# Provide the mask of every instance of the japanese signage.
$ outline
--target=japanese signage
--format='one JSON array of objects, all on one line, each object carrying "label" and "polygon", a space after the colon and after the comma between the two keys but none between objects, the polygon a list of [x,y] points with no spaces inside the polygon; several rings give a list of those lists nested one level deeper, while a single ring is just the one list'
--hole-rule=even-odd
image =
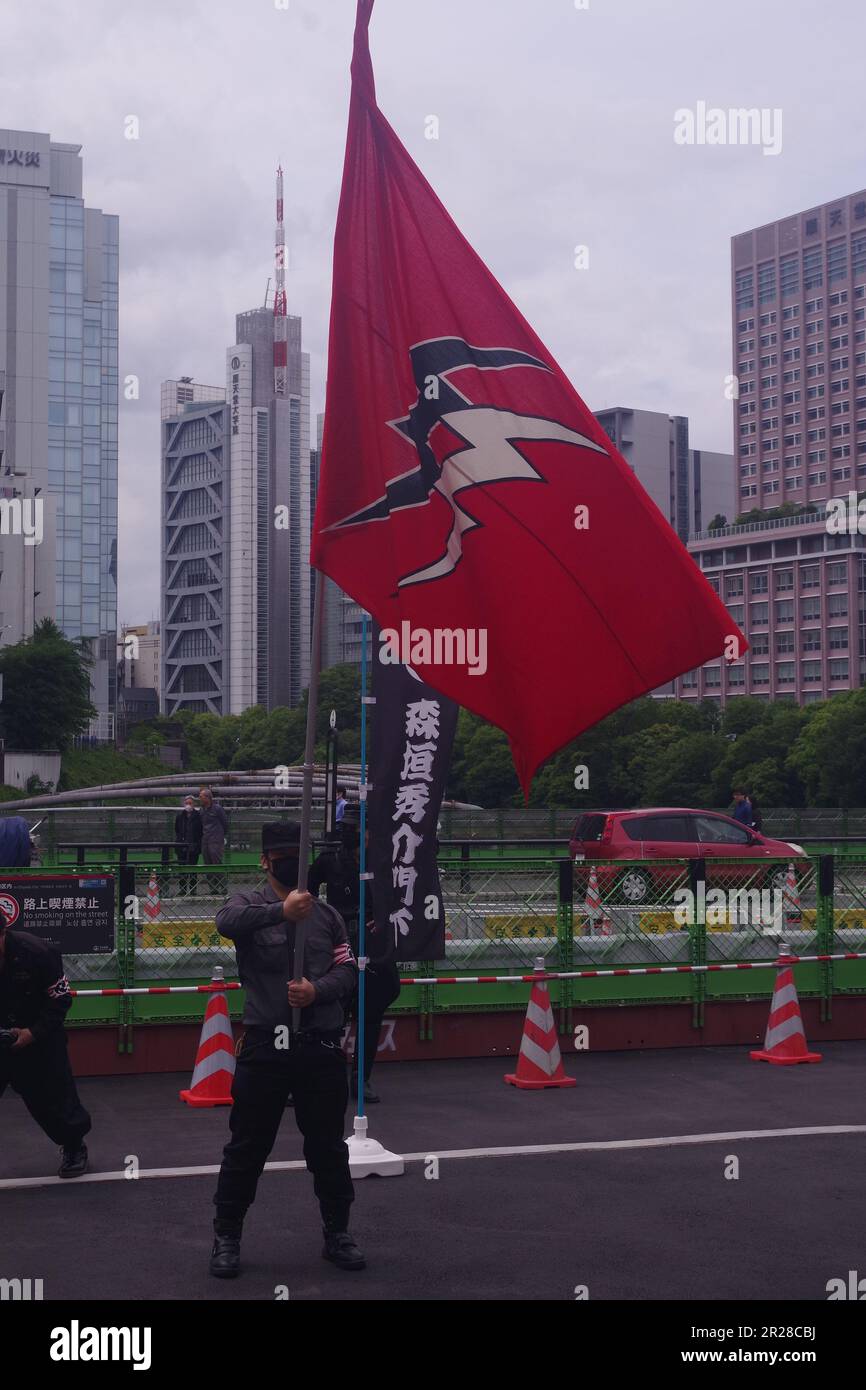
[{"label": "japanese signage", "polygon": [[115,945],[115,878],[69,875],[0,877],[0,910],[9,928],[34,933],[64,953],[83,954],[111,953]]},{"label": "japanese signage", "polygon": [[389,953],[399,960],[436,960],[445,954],[445,920],[437,863],[437,824],[456,726],[458,706],[419,680],[407,666],[378,660],[378,632],[374,633],[373,690],[375,697],[369,776],[371,784],[369,799],[370,857],[374,875],[374,920],[386,933]]},{"label": "japanese signage", "polygon": [[40,153],[36,151],[25,151],[0,148],[0,166],[40,167]]},{"label": "japanese signage", "polygon": [[240,374],[241,360],[237,355],[231,358],[232,373],[231,378],[231,435],[239,435],[240,406]]}]

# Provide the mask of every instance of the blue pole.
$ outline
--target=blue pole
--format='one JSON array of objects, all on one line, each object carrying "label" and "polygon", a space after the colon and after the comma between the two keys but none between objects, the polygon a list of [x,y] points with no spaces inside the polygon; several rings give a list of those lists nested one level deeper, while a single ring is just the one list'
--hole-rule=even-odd
[{"label": "blue pole", "polygon": [[358,1006],[356,1045],[357,1073],[357,1113],[361,1118],[364,1114],[364,1060],[365,996],[366,962],[365,949],[366,864],[367,762],[367,657],[368,617],[364,611],[362,622],[361,685],[360,812],[359,879],[359,934],[358,939],[359,961]]}]

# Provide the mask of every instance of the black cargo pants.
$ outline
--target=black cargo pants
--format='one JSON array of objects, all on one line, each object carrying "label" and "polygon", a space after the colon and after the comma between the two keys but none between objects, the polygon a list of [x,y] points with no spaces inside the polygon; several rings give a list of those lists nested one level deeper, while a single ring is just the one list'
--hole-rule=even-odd
[{"label": "black cargo pants", "polygon": [[314,1189],[326,1228],[333,1231],[347,1230],[349,1211],[354,1195],[344,1130],[348,1085],[339,1034],[298,1034],[289,1050],[276,1049],[272,1031],[248,1028],[239,1045],[232,1089],[233,1103],[230,1118],[231,1139],[225,1147],[214,1200],[218,1220],[241,1221],[255,1197],[258,1180],[274,1144],[290,1093],[293,1099],[295,1119],[304,1139],[304,1158],[314,1180]]},{"label": "black cargo pants", "polygon": [[24,1048],[0,1047],[0,1097],[8,1085],[20,1096],[33,1118],[51,1140],[66,1149],[78,1150],[91,1127],[91,1118],[80,1102],[69,1060],[65,1032],[62,1028],[45,1035]]}]

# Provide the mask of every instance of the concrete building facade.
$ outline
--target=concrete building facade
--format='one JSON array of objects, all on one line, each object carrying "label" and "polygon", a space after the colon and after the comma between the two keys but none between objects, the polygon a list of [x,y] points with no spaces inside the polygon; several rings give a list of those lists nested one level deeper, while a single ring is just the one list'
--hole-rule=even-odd
[{"label": "concrete building facade", "polygon": [[151,688],[159,692],[161,680],[160,621],[151,621],[144,624],[125,624],[121,626],[118,654],[119,669],[118,682],[127,688]]},{"label": "concrete building facade", "polygon": [[736,503],[732,455],[690,448],[688,417],[671,417],[655,411],[616,407],[593,413],[635,474],[639,481],[684,543],[694,534],[701,531],[719,514],[732,522]]},{"label": "concrete building facade", "polygon": [[225,687],[228,553],[228,414],[224,390],[185,381],[164,383],[162,389],[162,590],[160,710],[170,716],[185,711],[220,715],[228,713]]},{"label": "concrete building facade", "polygon": [[[742,660],[712,662],[676,681],[676,694],[685,699],[707,698],[721,703],[739,694],[809,703],[866,684],[866,540],[854,524],[849,534],[835,534],[826,502],[866,491],[866,191],[860,191],[732,238],[732,292],[734,415],[739,525],[693,537],[689,549],[751,643]],[[795,514],[773,515],[773,510],[794,504]]]}]

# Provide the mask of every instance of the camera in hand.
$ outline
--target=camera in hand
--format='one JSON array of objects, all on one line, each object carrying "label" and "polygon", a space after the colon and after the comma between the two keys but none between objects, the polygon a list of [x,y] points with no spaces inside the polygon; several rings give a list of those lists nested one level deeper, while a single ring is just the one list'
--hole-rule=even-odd
[{"label": "camera in hand", "polygon": [[0,1028],[0,1048],[13,1046],[16,1041],[17,1035],[17,1030]]}]

